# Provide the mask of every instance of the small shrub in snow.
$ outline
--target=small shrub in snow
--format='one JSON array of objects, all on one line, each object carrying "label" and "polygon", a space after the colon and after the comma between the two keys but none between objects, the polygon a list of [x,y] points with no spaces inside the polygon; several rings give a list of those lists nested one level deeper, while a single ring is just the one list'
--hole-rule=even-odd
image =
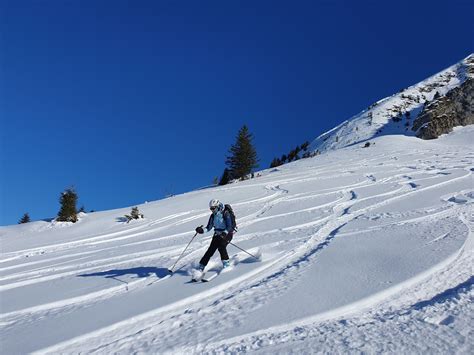
[{"label": "small shrub in snow", "polygon": [[125,215],[126,220],[127,218],[127,223],[131,221],[133,219],[140,219],[144,218],[144,215],[140,213],[138,207],[133,207],[131,211],[130,215]]},{"label": "small shrub in snow", "polygon": [[18,224],[30,223],[29,222],[31,221],[30,217],[28,213],[25,213],[21,219],[19,220]]},{"label": "small shrub in snow", "polygon": [[[309,145],[309,141],[305,141],[301,146],[297,146],[293,149],[287,154],[283,154],[280,159],[277,157],[273,159],[270,165],[270,168],[274,168],[283,164],[298,160],[302,158],[306,158],[315,156],[317,154],[308,151]],[[329,136],[323,139],[325,142],[329,137]]]},{"label": "small shrub in snow", "polygon": [[367,116],[368,124],[370,126],[372,125],[373,121],[373,113],[371,112],[369,112]]}]

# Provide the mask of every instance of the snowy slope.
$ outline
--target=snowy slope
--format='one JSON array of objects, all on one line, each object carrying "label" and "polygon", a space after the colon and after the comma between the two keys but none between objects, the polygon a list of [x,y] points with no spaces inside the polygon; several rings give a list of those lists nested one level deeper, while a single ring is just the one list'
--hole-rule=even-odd
[{"label": "snowy slope", "polygon": [[310,151],[316,151],[323,152],[336,149],[363,142],[381,135],[400,134],[412,136],[416,133],[411,130],[414,121],[422,110],[424,104],[433,100],[436,94],[443,96],[448,92],[464,83],[467,78],[474,78],[474,54],[471,54],[462,61],[419,83],[402,90],[398,93],[378,101],[365,110],[315,139],[310,146]]},{"label": "snowy slope", "polygon": [[[375,145],[365,149],[355,145],[262,172],[262,177],[221,187],[196,191],[139,206],[146,218],[127,224],[121,218],[130,208],[86,214],[77,224],[38,222],[0,228],[0,240],[2,247],[0,278],[2,354],[35,352],[42,353],[235,353],[240,352],[283,353],[336,352],[473,353],[474,241],[474,167],[473,126],[467,126],[431,142],[402,135],[385,135],[374,139]],[[209,283],[189,283],[188,267],[202,256],[210,241],[210,235],[196,237],[172,277],[166,272],[191,239],[195,227],[206,222],[209,214],[207,203],[212,198],[218,198],[234,206],[240,227],[233,242],[252,253],[262,251],[263,259],[259,263],[233,246],[228,247],[235,266]],[[220,263],[216,254],[209,266],[218,270]]]}]

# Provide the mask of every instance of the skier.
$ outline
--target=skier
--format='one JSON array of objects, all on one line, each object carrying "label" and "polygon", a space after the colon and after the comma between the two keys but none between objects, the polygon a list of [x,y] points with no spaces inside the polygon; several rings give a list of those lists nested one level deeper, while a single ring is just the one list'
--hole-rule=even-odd
[{"label": "skier", "polygon": [[210,246],[200,261],[199,268],[202,272],[217,249],[219,251],[223,265],[223,268],[230,266],[229,257],[226,248],[231,241],[233,236],[233,225],[230,213],[218,199],[212,199],[209,203],[209,207],[212,212],[207,225],[204,229],[202,225],[196,228],[196,233],[203,234],[205,231],[208,232],[214,227],[214,234]]}]

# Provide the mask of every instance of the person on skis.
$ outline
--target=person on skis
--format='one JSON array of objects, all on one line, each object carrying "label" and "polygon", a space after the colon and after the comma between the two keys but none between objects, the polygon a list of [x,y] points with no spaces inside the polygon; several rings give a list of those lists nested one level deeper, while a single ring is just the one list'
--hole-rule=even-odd
[{"label": "person on skis", "polygon": [[230,212],[225,209],[223,204],[217,199],[212,199],[209,203],[209,207],[212,212],[207,225],[204,229],[202,225],[196,228],[197,233],[201,234],[208,232],[214,228],[214,234],[210,246],[200,261],[199,267],[202,272],[214,254],[216,250],[218,250],[223,264],[223,268],[230,266],[229,257],[226,248],[231,241],[233,236],[233,231],[234,231],[232,222]]}]

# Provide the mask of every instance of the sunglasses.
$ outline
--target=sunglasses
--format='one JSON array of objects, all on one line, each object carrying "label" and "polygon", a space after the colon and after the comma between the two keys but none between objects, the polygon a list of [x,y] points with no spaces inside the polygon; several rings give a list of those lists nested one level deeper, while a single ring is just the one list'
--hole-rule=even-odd
[{"label": "sunglasses", "polygon": [[210,207],[210,210],[213,211],[218,208],[216,207]]}]

